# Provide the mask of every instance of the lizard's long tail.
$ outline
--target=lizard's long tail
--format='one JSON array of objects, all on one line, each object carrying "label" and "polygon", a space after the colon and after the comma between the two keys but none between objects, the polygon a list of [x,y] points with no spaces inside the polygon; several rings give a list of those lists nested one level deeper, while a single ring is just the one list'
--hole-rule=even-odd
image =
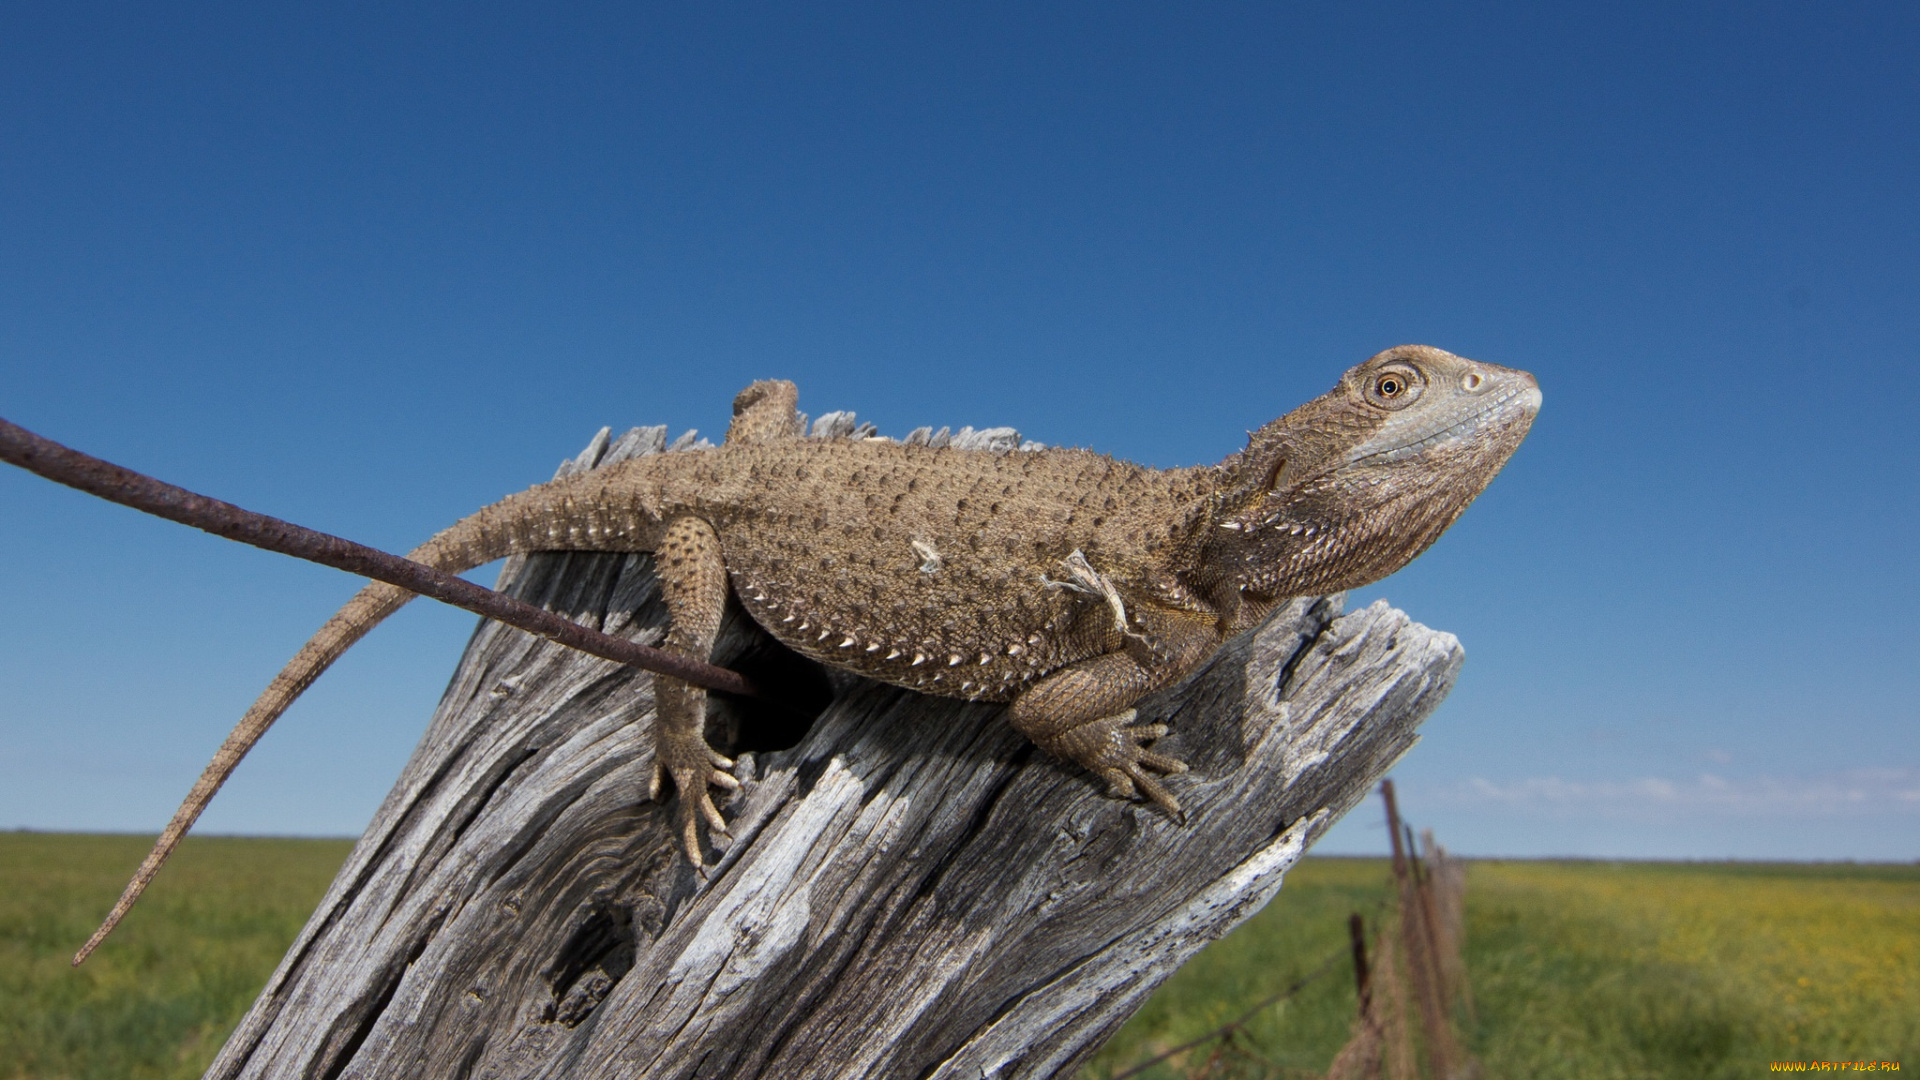
[{"label": "lizard's long tail", "polygon": [[[507,498],[461,520],[409,554],[410,559],[455,574],[508,555],[539,550],[651,551],[657,540],[658,518],[640,508],[641,499],[611,497],[608,469],[542,484]],[[274,679],[228,735],[125,888],[109,915],[73,958],[75,967],[84,961],[122,920],[240,761],[303,691],[353,644],[416,595],[378,581],[365,587],[319,629]],[[617,469],[643,465],[642,459]]]}]

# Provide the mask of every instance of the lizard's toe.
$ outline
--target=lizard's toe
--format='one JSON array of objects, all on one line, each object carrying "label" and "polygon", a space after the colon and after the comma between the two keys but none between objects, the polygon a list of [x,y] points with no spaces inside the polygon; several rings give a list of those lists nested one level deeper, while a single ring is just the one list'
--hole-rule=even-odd
[{"label": "lizard's toe", "polygon": [[1135,783],[1128,772],[1118,767],[1108,767],[1095,770],[1107,782],[1107,793],[1111,798],[1133,800],[1137,794]]},{"label": "lizard's toe", "polygon": [[710,760],[713,769],[706,778],[707,783],[732,791],[738,791],[741,786],[739,780],[729,772],[735,765],[735,761],[709,749]]},{"label": "lizard's toe", "polygon": [[[737,789],[739,785],[731,776],[718,771],[703,777],[696,772],[689,775],[674,775],[674,781],[681,800],[676,815],[680,829],[682,845],[689,861],[697,867],[705,864],[699,833],[699,825],[704,821],[710,834],[717,838],[731,838],[725,819],[705,785]],[[722,781],[734,781],[729,785]]]},{"label": "lizard's toe", "polygon": [[[1131,800],[1141,795],[1183,821],[1184,814],[1180,803],[1155,776],[1134,762],[1126,762],[1119,765],[1097,769],[1098,774],[1107,782],[1107,795],[1119,799]],[[1185,771],[1184,765],[1172,759],[1161,759],[1171,761],[1180,768],[1166,771],[1176,772]]]},{"label": "lizard's toe", "polygon": [[654,802],[661,802],[669,778],[665,764],[656,758],[651,773],[648,790],[648,800]]},{"label": "lizard's toe", "polygon": [[1188,772],[1188,766],[1181,760],[1143,748],[1138,748],[1136,760],[1139,765],[1169,775],[1176,775]]},{"label": "lizard's toe", "polygon": [[1183,810],[1178,800],[1153,776],[1136,765],[1130,764],[1124,768],[1144,794],[1153,802],[1177,818],[1184,821]]},{"label": "lizard's toe", "polygon": [[689,863],[697,868],[704,868],[704,855],[698,834],[697,819],[693,813],[683,809],[680,814],[681,836],[683,851]]},{"label": "lizard's toe", "polygon": [[1105,781],[1110,796],[1127,800],[1143,796],[1177,817],[1183,814],[1179,803],[1155,774],[1174,775],[1186,772],[1188,767],[1179,759],[1150,750],[1144,745],[1168,734],[1166,724],[1131,724],[1137,713],[1131,709],[1081,725],[1043,745],[1050,753],[1080,763]]},{"label": "lizard's toe", "polygon": [[656,760],[650,788],[650,799],[659,801],[669,781],[679,797],[676,818],[683,850],[691,864],[699,868],[705,864],[699,828],[703,821],[710,834],[717,838],[731,838],[724,816],[714,801],[712,789],[717,788],[730,793],[740,789],[741,782],[725,770],[733,766],[734,761],[703,747],[696,761],[665,763]]},{"label": "lizard's toe", "polygon": [[[698,800],[700,813],[706,822],[711,832],[717,836],[726,837],[730,835],[725,819],[714,803],[711,795],[703,793]],[[737,781],[732,788],[737,791],[738,786]]]}]

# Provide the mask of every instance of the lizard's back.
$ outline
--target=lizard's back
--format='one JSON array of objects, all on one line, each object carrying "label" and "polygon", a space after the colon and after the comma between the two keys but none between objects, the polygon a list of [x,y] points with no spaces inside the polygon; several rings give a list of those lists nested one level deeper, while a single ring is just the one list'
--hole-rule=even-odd
[{"label": "lizard's back", "polygon": [[789,439],[638,459],[606,478],[610,494],[623,492],[662,520],[683,512],[703,517],[717,529],[734,589],[746,609],[776,637],[802,653],[871,677],[950,696],[1005,700],[1028,680],[1093,652],[1101,635],[1076,631],[1077,620],[1112,621],[1104,604],[1047,583],[1075,549],[1105,566],[1123,588],[1167,546],[1182,542],[1192,506],[1206,494],[1206,470],[1154,470],[1082,450],[993,451],[927,447],[880,440]]}]

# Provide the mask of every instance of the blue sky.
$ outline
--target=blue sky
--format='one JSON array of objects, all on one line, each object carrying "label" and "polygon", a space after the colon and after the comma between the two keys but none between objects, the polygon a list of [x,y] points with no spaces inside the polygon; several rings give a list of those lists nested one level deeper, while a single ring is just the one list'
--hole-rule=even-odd
[{"label": "blue sky", "polygon": [[[543,479],[602,425],[724,429],[731,394],[754,377],[794,378],[811,413],[849,407],[895,435],[921,424],[1015,425],[1032,438],[1169,466],[1212,460],[1376,350],[1415,340],[1537,373],[1547,401],[1534,433],[1506,472],[1433,552],[1356,600],[1382,596],[1467,644],[1462,682],[1397,772],[1408,814],[1466,854],[1910,859],[1920,855],[1920,502],[1913,468],[1920,299],[1920,7],[1771,3],[1684,5],[1065,5],[637,7],[13,5],[0,12],[0,415],[68,444],[258,510],[400,551],[497,496]],[[354,581],[121,510],[7,469],[0,497],[0,828],[157,830],[232,721]],[[202,819],[208,832],[355,833],[398,773],[473,623],[468,615],[416,603],[348,655],[269,736]],[[1322,850],[1378,851],[1379,814],[1370,805],[1336,830]]]}]

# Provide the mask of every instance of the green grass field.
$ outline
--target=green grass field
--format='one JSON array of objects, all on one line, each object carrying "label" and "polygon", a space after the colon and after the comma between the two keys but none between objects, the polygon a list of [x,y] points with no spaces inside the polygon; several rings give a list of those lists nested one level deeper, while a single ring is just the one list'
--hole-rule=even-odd
[{"label": "green grass field", "polygon": [[72,969],[68,960],[117,897],[125,879],[150,847],[151,837],[0,833],[0,1078],[7,1080],[137,1080],[199,1077],[290,944],[351,847],[351,841],[189,837],[132,915],[81,969]]},{"label": "green grass field", "polygon": [[[1885,1060],[1920,1069],[1920,866],[1479,862],[1468,870],[1466,959],[1478,1012],[1465,1037],[1488,1077],[1736,1077],[1763,1073],[1771,1060]],[[78,972],[66,964],[148,846],[140,837],[0,833],[0,1079],[198,1077],[271,971],[351,846],[347,841],[192,838],[117,936]],[[1083,1074],[1101,1078],[1223,1023],[1337,955],[1330,973],[1249,1024],[1246,1045],[1272,1065],[1267,1075],[1294,1077],[1323,1071],[1347,1035],[1356,1003],[1344,952],[1348,912],[1376,913],[1388,893],[1384,860],[1309,859],[1293,872],[1275,905],[1195,959],[1160,990]],[[1164,1066],[1148,1076],[1183,1075]]]},{"label": "green grass field", "polygon": [[1920,1069],[1920,866],[1483,862],[1469,868],[1466,958],[1481,1016],[1474,1048],[1492,1076],[1592,1077],[1751,1077],[1776,1060],[1895,1061]]},{"label": "green grass field", "polygon": [[[1707,1078],[1755,1076],[1775,1060],[1896,1061],[1920,1069],[1920,865],[1698,864],[1488,861],[1468,865],[1465,956],[1477,1015],[1463,1026],[1467,1046],[1493,1078]],[[1224,1023],[1262,997],[1293,982],[1343,945],[1348,910],[1367,910],[1388,894],[1385,860],[1308,859],[1292,873],[1275,903],[1171,978],[1082,1074],[1104,1078]],[[1356,1001],[1349,965],[1264,1015],[1248,1028],[1248,1044],[1282,1077],[1324,1071],[1347,1036]],[[1177,1068],[1160,1067],[1146,1077],[1183,1076]]]}]

